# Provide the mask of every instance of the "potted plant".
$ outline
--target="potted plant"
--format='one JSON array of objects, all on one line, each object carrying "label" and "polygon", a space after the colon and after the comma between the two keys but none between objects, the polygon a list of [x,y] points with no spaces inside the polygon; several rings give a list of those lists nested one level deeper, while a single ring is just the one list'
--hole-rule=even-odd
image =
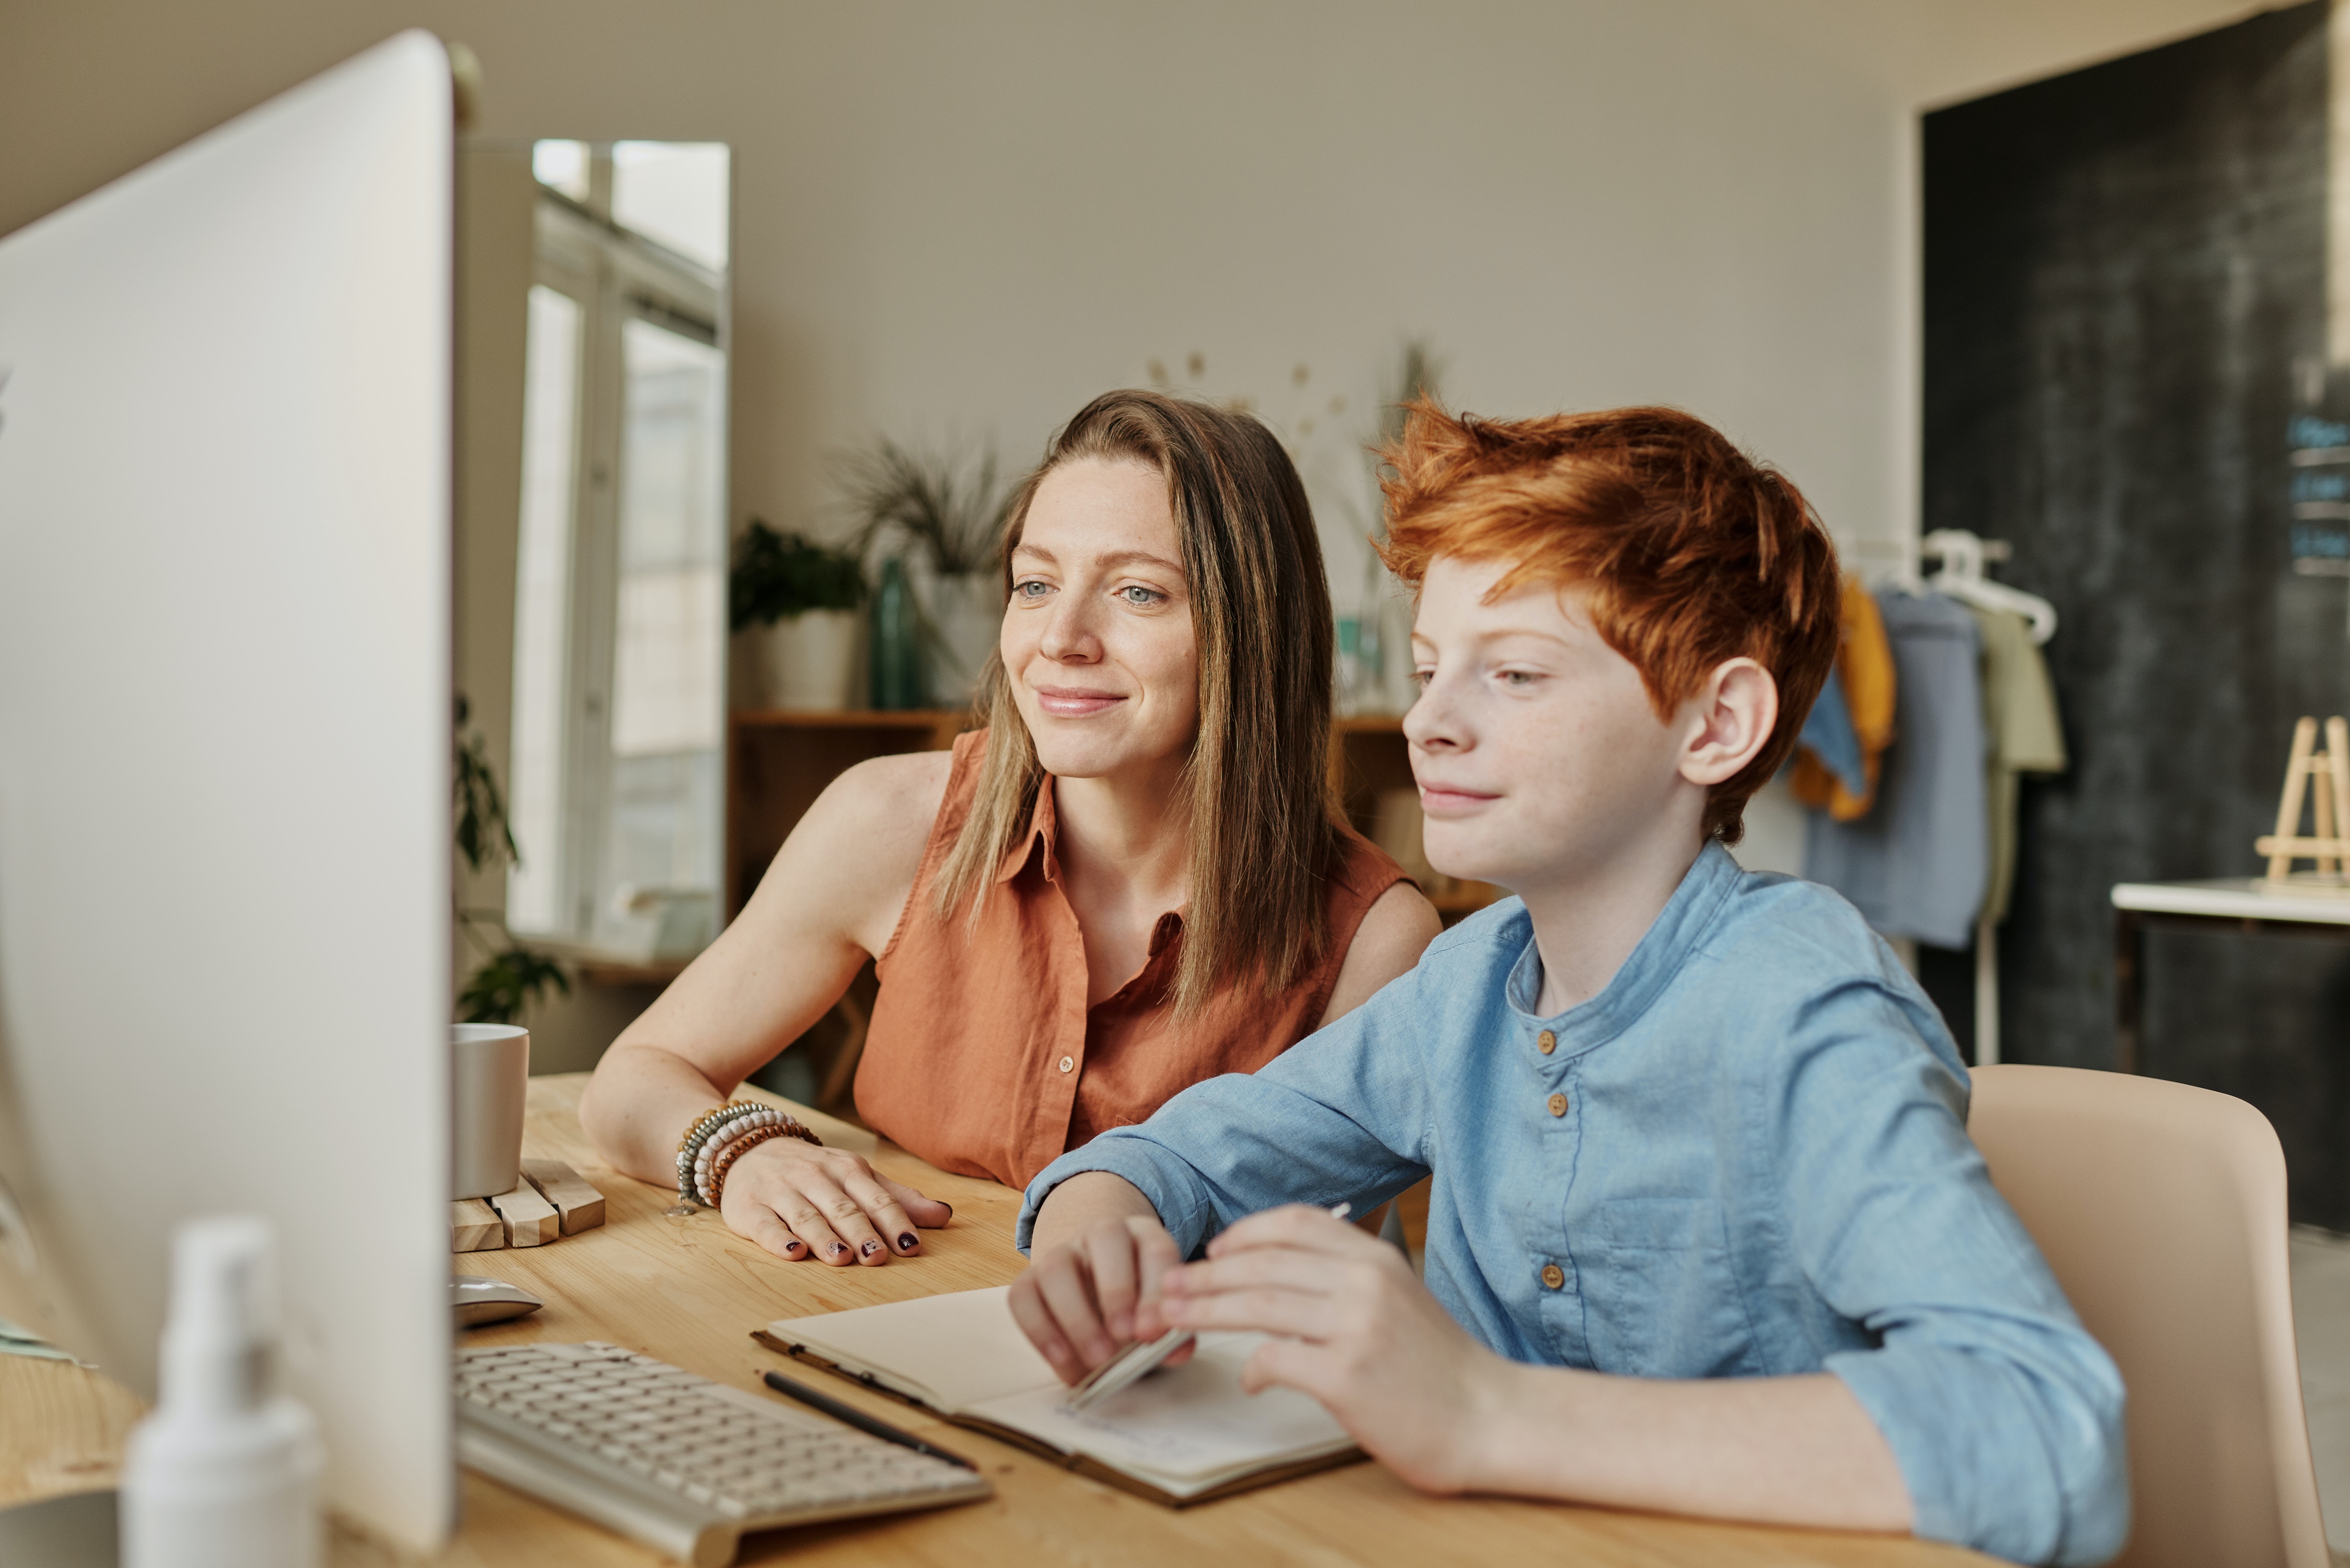
[{"label": "potted plant", "polygon": [[453,878],[454,928],[480,961],[456,997],[460,1022],[473,1023],[513,1023],[546,992],[570,993],[571,980],[555,958],[528,946],[512,935],[500,910],[467,905],[468,880],[522,862],[497,778],[489,760],[485,738],[469,726],[469,701],[460,692],[454,700],[453,822],[455,845],[467,870]]},{"label": "potted plant", "polygon": [[926,556],[930,570],[914,583],[922,603],[931,700],[958,705],[970,701],[999,637],[1004,605],[996,556],[1012,499],[992,452],[984,452],[968,475],[962,460],[914,451],[886,438],[844,462],[842,475],[857,529],[854,537],[861,553],[885,533],[896,532],[901,545],[918,545],[915,561]]},{"label": "potted plant", "polygon": [[764,639],[758,652],[767,702],[774,707],[808,711],[840,711],[854,705],[859,609],[867,592],[858,554],[816,544],[797,534],[782,534],[754,517],[738,541],[730,576],[730,625],[735,633],[755,632]]}]

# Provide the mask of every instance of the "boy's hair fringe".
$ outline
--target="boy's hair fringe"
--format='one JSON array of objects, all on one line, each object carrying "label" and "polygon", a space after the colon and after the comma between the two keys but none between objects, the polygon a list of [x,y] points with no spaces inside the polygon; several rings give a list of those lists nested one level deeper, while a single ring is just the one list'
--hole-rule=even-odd
[{"label": "boy's hair fringe", "polygon": [[1380,451],[1389,535],[1379,550],[1388,567],[1417,591],[1436,557],[1513,561],[1488,599],[1531,581],[1585,587],[1596,630],[1638,670],[1656,712],[1667,719],[1726,659],[1751,657],[1774,679],[1781,704],[1769,742],[1743,771],[1710,789],[1704,831],[1728,845],[1741,839],[1744,804],[1791,756],[1804,719],[1828,677],[1838,646],[1841,579],[1834,545],[1807,503],[1786,476],[1751,459],[1711,426],[1673,408],[1642,407],[1509,421],[1452,415],[1426,395],[1410,403],[1401,435]]}]

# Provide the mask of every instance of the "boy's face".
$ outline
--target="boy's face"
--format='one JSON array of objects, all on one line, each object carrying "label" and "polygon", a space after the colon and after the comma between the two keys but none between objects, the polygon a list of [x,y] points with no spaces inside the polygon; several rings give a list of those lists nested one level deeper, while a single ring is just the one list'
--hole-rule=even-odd
[{"label": "boy's face", "polygon": [[1515,890],[1587,877],[1641,846],[1688,837],[1692,851],[1700,827],[1706,786],[1686,776],[1691,742],[1704,724],[1686,708],[1670,722],[1659,720],[1636,668],[1600,639],[1585,611],[1586,590],[1527,584],[1488,604],[1484,596],[1513,562],[1437,558],[1422,584],[1411,647],[1423,691],[1403,722],[1425,815],[1425,851],[1431,867],[1447,875],[1493,882]]}]

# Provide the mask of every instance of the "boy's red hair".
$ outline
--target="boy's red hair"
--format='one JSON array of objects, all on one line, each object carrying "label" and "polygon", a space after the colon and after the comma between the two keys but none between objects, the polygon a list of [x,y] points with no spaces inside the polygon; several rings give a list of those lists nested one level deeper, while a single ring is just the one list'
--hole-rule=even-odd
[{"label": "boy's red hair", "polygon": [[1773,677],[1781,701],[1777,722],[1763,750],[1742,772],[1709,791],[1704,830],[1729,845],[1741,838],[1744,803],[1785,763],[1837,652],[1840,576],[1833,544],[1791,481],[1752,460],[1707,423],[1670,408],[1635,408],[1518,421],[1454,417],[1425,397],[1412,404],[1400,438],[1382,451],[1389,535],[1380,551],[1388,566],[1416,590],[1437,556],[1516,562],[1493,587],[1494,597],[1529,580],[1586,587],[1595,629],[1638,670],[1659,718],[1668,718],[1725,660],[1751,657]]}]

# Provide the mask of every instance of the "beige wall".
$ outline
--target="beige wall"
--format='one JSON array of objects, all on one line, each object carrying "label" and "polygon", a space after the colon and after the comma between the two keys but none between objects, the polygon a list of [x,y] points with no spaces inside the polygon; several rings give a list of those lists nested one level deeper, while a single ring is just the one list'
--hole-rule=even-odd
[{"label": "beige wall", "polygon": [[[1865,564],[1895,559],[1915,520],[1914,106],[2207,26],[2245,9],[2192,0],[1171,0],[1152,5],[1056,0],[673,0],[661,5],[603,0],[0,0],[0,232],[7,231],[406,25],[469,43],[485,67],[477,136],[720,140],[735,149],[733,514],[825,529],[827,452],[884,431],[936,441],[994,440],[1016,463],[1089,395],[1202,357],[1201,391],[1249,396],[1299,440],[1330,544],[1342,614],[1359,585],[1357,441],[1375,387],[1407,333],[1436,343],[1456,402],[1496,414],[1659,400],[1693,409],[1787,468]],[[521,321],[515,275],[521,171],[473,161],[466,191],[468,344],[459,378],[472,452],[462,478],[460,672],[503,764]]]}]

